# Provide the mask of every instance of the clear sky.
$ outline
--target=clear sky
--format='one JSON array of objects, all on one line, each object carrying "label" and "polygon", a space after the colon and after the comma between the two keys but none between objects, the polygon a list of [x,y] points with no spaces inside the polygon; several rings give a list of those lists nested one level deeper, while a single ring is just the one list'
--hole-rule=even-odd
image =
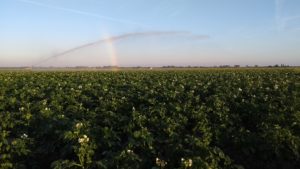
[{"label": "clear sky", "polygon": [[[0,66],[98,66],[111,65],[128,66],[197,65],[210,66],[226,64],[255,65],[268,65],[279,64],[300,65],[300,0],[294,0],[125,0],[0,0]],[[107,40],[61,55],[56,55],[73,48],[103,39]]]}]

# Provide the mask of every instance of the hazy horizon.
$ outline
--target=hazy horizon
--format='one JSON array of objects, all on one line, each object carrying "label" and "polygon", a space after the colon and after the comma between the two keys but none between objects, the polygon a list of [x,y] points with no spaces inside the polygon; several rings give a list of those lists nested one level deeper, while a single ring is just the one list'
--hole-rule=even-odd
[{"label": "hazy horizon", "polygon": [[74,66],[102,66],[115,65],[127,67],[133,66],[165,66],[169,65],[184,66],[245,65],[267,65],[284,64],[294,66],[300,65],[300,1],[294,0],[267,0],[263,1],[255,0],[250,1],[230,0],[226,1],[220,0],[155,0],[151,1],[131,0],[127,1],[115,0],[109,1],[93,0],[0,0],[0,67],[39,66],[69,67]]}]

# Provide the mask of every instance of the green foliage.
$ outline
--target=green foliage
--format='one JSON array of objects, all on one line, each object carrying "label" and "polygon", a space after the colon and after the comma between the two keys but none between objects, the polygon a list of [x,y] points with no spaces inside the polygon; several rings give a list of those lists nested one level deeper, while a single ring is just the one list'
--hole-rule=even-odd
[{"label": "green foliage", "polygon": [[220,70],[154,71],[102,72],[0,72],[0,168],[8,169],[13,168],[35,169],[42,168],[64,169],[68,168],[91,169],[99,168],[108,169],[112,168],[123,169],[147,168],[184,169],[191,168],[211,169],[226,168],[230,169],[237,168],[292,169],[300,168],[300,73],[289,69],[218,69]]}]

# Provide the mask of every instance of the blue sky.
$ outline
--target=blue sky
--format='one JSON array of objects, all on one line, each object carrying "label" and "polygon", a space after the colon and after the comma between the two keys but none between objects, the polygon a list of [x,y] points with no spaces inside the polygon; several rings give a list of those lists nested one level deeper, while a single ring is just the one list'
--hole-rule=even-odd
[{"label": "blue sky", "polygon": [[[114,65],[127,66],[198,65],[209,66],[225,64],[256,65],[268,65],[279,64],[300,65],[300,4],[300,0],[156,0],[112,0],[108,1],[100,0],[0,0],[0,66],[95,66]],[[84,48],[61,56],[50,58],[55,55],[78,46],[110,37],[114,37],[142,32],[146,36],[134,36],[106,43],[102,43]],[[158,35],[154,35],[150,32],[162,32]],[[169,32],[186,32],[173,34]],[[197,38],[203,36],[207,38]]]}]

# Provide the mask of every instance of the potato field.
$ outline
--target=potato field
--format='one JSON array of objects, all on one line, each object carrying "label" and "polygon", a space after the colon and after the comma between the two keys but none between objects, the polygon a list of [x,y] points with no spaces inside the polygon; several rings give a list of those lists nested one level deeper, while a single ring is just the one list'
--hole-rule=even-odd
[{"label": "potato field", "polygon": [[160,70],[118,71],[119,72],[104,71],[0,71],[0,169],[63,169],[67,168],[78,169],[223,169],[300,169],[300,72],[292,69],[275,69],[271,68],[261,69],[239,69]]}]

